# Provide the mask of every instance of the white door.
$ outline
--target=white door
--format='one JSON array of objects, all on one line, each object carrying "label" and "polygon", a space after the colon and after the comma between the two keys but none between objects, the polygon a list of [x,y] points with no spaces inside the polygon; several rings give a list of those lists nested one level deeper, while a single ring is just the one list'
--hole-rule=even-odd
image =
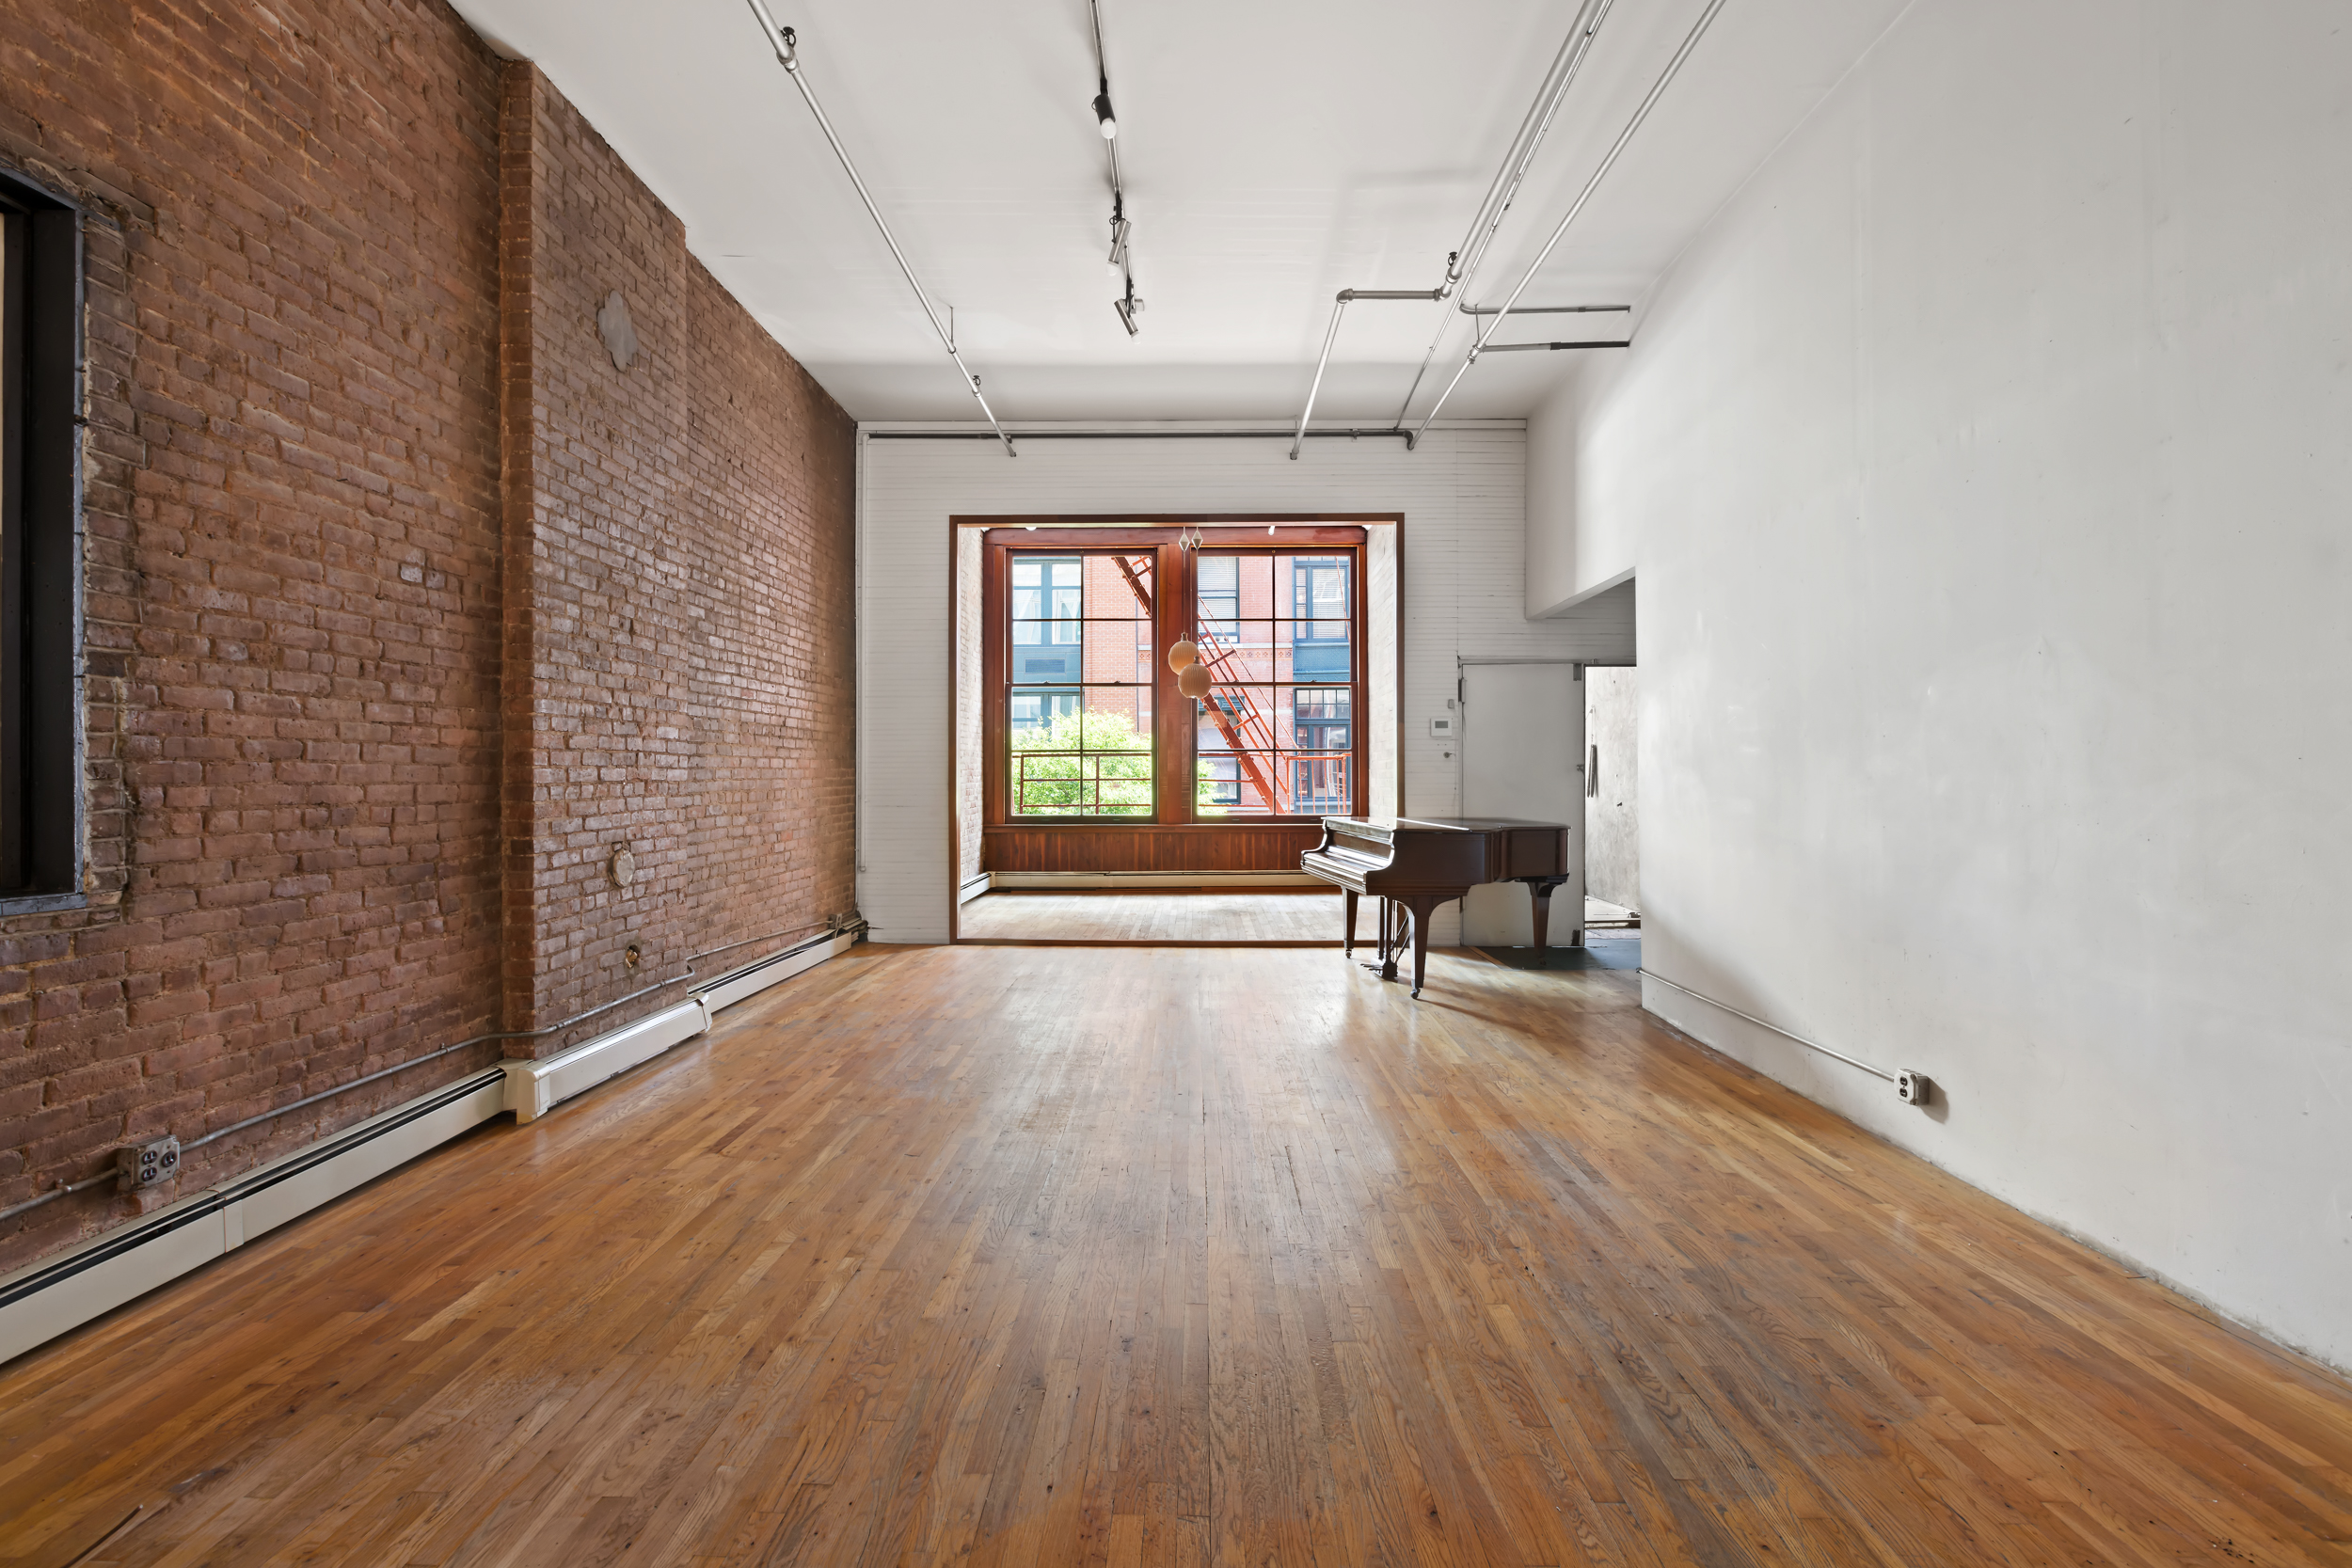
[{"label": "white door", "polygon": [[[1581,932],[1583,910],[1583,806],[1584,694],[1576,665],[1558,663],[1484,663],[1463,665],[1462,760],[1462,815],[1557,822],[1568,825],[1570,878],[1553,895],[1548,935],[1550,946],[1572,945]],[[1528,945],[1533,936],[1530,893],[1519,883],[1476,887],[1464,902],[1462,941],[1469,945]]]}]

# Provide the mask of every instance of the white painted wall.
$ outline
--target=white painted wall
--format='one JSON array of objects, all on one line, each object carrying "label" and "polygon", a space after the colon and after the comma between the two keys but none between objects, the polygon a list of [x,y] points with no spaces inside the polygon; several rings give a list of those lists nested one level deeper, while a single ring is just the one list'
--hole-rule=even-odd
[{"label": "white painted wall", "polygon": [[1949,1095],[1930,1116],[1899,1106],[1883,1085],[1652,985],[1657,1011],[1978,1184],[2342,1367],[2352,1354],[2352,16],[2339,1],[1922,0],[1691,246],[1645,304],[1635,349],[1590,371],[1532,420],[1529,603],[1553,605],[1638,568],[1644,958],[1661,974],[1851,1053],[1930,1072]]},{"label": "white painted wall", "polygon": [[[1406,810],[1431,816],[1456,813],[1460,777],[1451,743],[1430,740],[1425,721],[1454,694],[1456,655],[1579,657],[1583,634],[1575,622],[1530,623],[1522,615],[1524,431],[1514,423],[1435,430],[1410,453],[1398,440],[1312,441],[1295,464],[1284,441],[1258,438],[1031,440],[1010,460],[990,442],[861,439],[859,683],[860,906],[878,942],[935,942],[947,938],[949,792],[948,517],[962,515],[1051,514],[1403,512],[1406,668],[1402,702]],[[1433,941],[1457,940],[1452,909],[1432,926]]]}]

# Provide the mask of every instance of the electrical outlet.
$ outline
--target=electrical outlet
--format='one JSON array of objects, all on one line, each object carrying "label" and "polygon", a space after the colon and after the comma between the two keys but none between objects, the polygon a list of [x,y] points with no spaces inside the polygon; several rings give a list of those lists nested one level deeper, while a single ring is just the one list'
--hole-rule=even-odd
[{"label": "electrical outlet", "polygon": [[1907,1104],[1923,1105],[1930,1100],[1932,1090],[1931,1079],[1913,1069],[1899,1069],[1896,1075],[1895,1085],[1899,1099]]},{"label": "electrical outlet", "polygon": [[118,1149],[119,1191],[126,1193],[167,1181],[177,1175],[181,1159],[181,1145],[176,1136],[167,1136],[137,1146],[127,1146]]}]

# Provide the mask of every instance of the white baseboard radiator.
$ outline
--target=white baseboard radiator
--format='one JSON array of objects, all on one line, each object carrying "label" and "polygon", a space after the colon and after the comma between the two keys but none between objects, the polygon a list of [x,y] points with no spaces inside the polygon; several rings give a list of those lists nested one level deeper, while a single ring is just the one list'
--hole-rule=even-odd
[{"label": "white baseboard radiator", "polygon": [[557,1104],[710,1029],[713,1014],[847,951],[857,937],[852,929],[828,934],[725,974],[682,1002],[542,1060],[506,1061],[384,1111],[326,1138],[0,1278],[0,1362],[5,1362],[239,1247],[244,1243],[355,1189],[508,1110],[528,1123]]}]

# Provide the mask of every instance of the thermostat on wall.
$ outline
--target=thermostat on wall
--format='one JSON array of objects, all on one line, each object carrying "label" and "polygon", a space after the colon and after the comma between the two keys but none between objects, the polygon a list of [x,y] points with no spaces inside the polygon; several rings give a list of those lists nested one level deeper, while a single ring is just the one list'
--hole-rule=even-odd
[{"label": "thermostat on wall", "polygon": [[1457,733],[1457,720],[1454,715],[1432,717],[1429,722],[1429,733],[1432,738],[1454,739]]}]

